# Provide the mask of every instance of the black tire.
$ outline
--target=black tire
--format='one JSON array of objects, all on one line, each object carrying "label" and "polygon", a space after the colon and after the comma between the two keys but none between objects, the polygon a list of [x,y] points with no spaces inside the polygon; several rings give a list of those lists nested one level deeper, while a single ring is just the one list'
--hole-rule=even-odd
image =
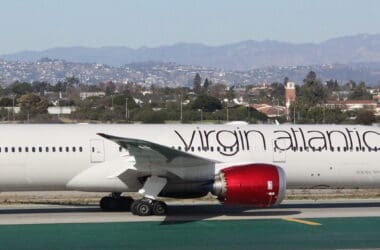
[{"label": "black tire", "polygon": [[119,208],[117,200],[111,197],[103,197],[100,201],[100,208],[104,211],[115,211]]},{"label": "black tire", "polygon": [[161,216],[166,215],[167,211],[167,206],[164,202],[160,201],[157,201],[153,203],[152,213],[155,215]]},{"label": "black tire", "polygon": [[140,200],[136,200],[134,201],[133,201],[130,207],[130,211],[133,213],[131,214],[138,215],[138,208],[141,202]]},{"label": "black tire", "polygon": [[131,206],[134,201],[131,197],[119,197],[118,200],[119,205],[119,209],[122,211],[129,211],[131,210]]},{"label": "black tire", "polygon": [[140,202],[140,203],[136,208],[139,216],[148,216],[152,214],[152,205],[147,202],[141,201]]}]

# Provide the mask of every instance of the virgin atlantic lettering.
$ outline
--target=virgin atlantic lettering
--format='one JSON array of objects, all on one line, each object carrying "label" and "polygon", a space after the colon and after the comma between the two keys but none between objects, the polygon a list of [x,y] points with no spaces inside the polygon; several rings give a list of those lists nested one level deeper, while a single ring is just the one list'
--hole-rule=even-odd
[{"label": "virgin atlantic lettering", "polygon": [[189,134],[184,134],[177,130],[173,130],[186,151],[196,148],[200,148],[207,151],[211,148],[219,148],[222,150],[216,150],[221,154],[227,156],[231,156],[236,154],[241,151],[250,151],[254,149],[267,150],[268,145],[273,141],[273,150],[280,150],[284,151],[297,149],[312,150],[329,150],[334,148],[338,148],[344,150],[363,150],[364,146],[368,151],[375,151],[380,150],[379,141],[380,143],[380,133],[375,131],[369,130],[359,131],[354,128],[348,128],[332,130],[321,130],[296,128],[292,127],[287,129],[274,130],[270,138],[266,138],[266,135],[261,130],[247,129],[238,129],[230,130],[226,129],[220,130],[195,129]]}]

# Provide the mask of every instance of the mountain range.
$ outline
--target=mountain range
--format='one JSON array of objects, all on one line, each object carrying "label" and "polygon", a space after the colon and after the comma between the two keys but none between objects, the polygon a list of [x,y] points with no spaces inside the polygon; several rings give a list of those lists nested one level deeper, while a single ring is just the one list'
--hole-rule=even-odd
[{"label": "mountain range", "polygon": [[24,61],[33,62],[45,57],[55,59],[65,60],[70,62],[87,63],[98,63],[114,66],[151,61],[164,62],[173,62],[185,65],[196,65],[216,68],[228,70],[245,70],[273,66],[282,66],[328,64],[338,63],[342,64],[363,63],[371,63],[380,62],[380,34],[360,34],[358,35],[341,37],[332,39],[319,43],[309,43],[297,44],[270,40],[260,41],[251,40],[219,46],[211,46],[194,43],[179,43],[172,45],[152,48],[144,47],[136,49],[125,47],[102,47],[98,48],[76,47],[64,47],[48,49],[43,51],[23,51],[11,54],[0,55],[1,59],[13,61]]}]

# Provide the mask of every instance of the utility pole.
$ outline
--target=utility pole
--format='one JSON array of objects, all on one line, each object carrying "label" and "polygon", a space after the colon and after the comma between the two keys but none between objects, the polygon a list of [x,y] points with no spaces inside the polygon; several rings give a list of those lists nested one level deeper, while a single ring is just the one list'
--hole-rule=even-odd
[{"label": "utility pole", "polygon": [[229,120],[229,111],[228,106],[228,102],[227,100],[226,109],[226,117],[227,123]]},{"label": "utility pole", "polygon": [[15,106],[15,102],[14,98],[15,98],[14,94],[12,94],[12,118],[14,122],[15,118],[15,109],[14,111]]},{"label": "utility pole", "polygon": [[183,106],[182,94],[180,94],[180,121],[182,124],[183,120],[183,107],[182,104]]},{"label": "utility pole", "polygon": [[128,97],[126,97],[126,109],[125,114],[126,118],[126,122],[128,122]]}]

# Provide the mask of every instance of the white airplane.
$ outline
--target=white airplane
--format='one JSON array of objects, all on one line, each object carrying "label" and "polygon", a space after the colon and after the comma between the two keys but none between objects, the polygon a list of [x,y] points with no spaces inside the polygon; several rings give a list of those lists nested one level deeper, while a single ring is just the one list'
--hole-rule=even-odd
[{"label": "white airplane", "polygon": [[[110,192],[111,196],[101,198],[100,207],[104,210],[129,210],[138,215],[164,215],[167,210],[166,204],[157,197],[171,197],[178,198],[201,197],[211,192],[224,204],[266,207],[277,205],[283,200],[287,188],[371,188],[380,187],[380,131],[378,127],[363,126],[313,125],[128,125],[93,125],[78,124],[74,125],[0,125],[0,191],[67,190]],[[139,192],[142,198],[138,200],[120,195],[124,192]]]}]

